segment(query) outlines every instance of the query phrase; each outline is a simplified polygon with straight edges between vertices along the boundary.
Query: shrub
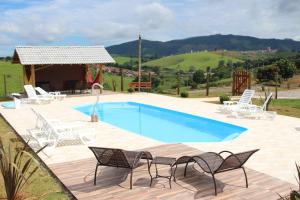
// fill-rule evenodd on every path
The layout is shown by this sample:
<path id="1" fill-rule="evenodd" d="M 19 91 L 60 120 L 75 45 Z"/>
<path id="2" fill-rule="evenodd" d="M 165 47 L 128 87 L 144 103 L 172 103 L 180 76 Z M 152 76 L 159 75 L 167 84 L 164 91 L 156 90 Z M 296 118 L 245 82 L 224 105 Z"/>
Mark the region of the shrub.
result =
<path id="1" fill-rule="evenodd" d="M 2 177 L 4 189 L 6 193 L 6 200 L 12 200 L 23 199 L 22 196 L 21 191 L 24 187 L 29 181 L 32 177 L 34 173 L 38 170 L 38 166 L 34 165 L 37 162 L 33 156 L 25 150 L 25 147 L 21 148 L 18 152 L 13 152 L 12 148 L 9 146 L 7 151 L 3 145 L 2 140 L 0 140 L 0 170 Z"/>
<path id="2" fill-rule="evenodd" d="M 184 98 L 187 98 L 189 96 L 188 92 L 184 91 L 185 92 L 181 92 L 180 96 Z"/>
<path id="3" fill-rule="evenodd" d="M 134 91 L 134 89 L 132 88 L 128 88 L 128 92 L 131 93 L 135 92 Z"/>
<path id="4" fill-rule="evenodd" d="M 106 83 L 104 83 L 103 86 L 104 90 L 112 90 L 112 88 L 110 84 Z"/>
<path id="5" fill-rule="evenodd" d="M 219 98 L 221 104 L 223 104 L 224 101 L 230 101 L 230 97 L 226 95 L 221 95 Z"/>

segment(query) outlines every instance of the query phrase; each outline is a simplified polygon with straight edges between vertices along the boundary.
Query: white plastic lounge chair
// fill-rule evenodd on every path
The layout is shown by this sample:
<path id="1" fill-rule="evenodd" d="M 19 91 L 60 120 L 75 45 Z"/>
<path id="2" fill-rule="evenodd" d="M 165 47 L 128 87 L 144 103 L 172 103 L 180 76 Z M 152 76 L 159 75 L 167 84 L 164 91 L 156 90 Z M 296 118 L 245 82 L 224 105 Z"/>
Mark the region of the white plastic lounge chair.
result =
<path id="1" fill-rule="evenodd" d="M 41 147 L 42 146 L 46 145 L 47 143 L 49 147 L 56 147 L 62 144 L 66 141 L 75 141 L 73 140 L 79 141 L 84 144 L 91 144 L 95 139 L 95 130 L 86 126 L 83 126 L 82 123 L 80 125 L 75 123 L 65 123 L 58 120 L 50 120 L 46 118 L 36 110 L 32 109 L 32 110 L 37 116 L 37 124 L 36 128 L 28 130 L 32 137 L 36 139 Z"/>
<path id="2" fill-rule="evenodd" d="M 48 97 L 44 97 L 40 95 L 37 95 L 32 85 L 24 85 L 24 88 L 27 94 L 28 98 L 21 99 L 24 101 L 22 102 L 30 103 L 34 103 L 38 104 L 45 103 L 49 103 L 54 99 L 52 99 Z"/>
<path id="3" fill-rule="evenodd" d="M 237 109 L 239 110 L 234 111 L 233 115 L 240 117 L 246 117 L 258 119 L 265 118 L 273 119 L 276 115 L 276 112 L 268 111 L 266 111 L 267 106 L 270 101 L 272 97 L 272 93 L 270 93 L 266 99 L 263 105 L 262 106 L 252 105 L 247 107 L 241 108 Z"/>
<path id="4" fill-rule="evenodd" d="M 61 93 L 57 91 L 58 92 L 48 92 L 43 89 L 39 87 L 35 87 L 35 89 L 41 96 L 51 98 L 58 100 L 63 100 L 66 96 L 65 94 L 61 94 Z"/>
<path id="5" fill-rule="evenodd" d="M 86 128 L 86 123 L 78 121 L 66 122 L 64 122 L 58 119 L 52 119 L 48 118 L 44 115 L 41 113 L 37 111 L 33 108 L 31 108 L 31 109 L 36 116 L 37 117 L 36 122 L 36 129 L 42 129 L 44 125 L 48 123 L 50 124 L 58 130 L 73 129 L 77 129 L 84 128 L 82 129 Z"/>
<path id="6" fill-rule="evenodd" d="M 252 104 L 252 97 L 254 96 L 255 90 L 245 89 L 239 101 L 224 101 L 223 103 L 224 105 L 219 108 L 220 111 L 225 113 L 229 113 L 238 108 L 239 107 L 247 107 L 247 106 Z"/>

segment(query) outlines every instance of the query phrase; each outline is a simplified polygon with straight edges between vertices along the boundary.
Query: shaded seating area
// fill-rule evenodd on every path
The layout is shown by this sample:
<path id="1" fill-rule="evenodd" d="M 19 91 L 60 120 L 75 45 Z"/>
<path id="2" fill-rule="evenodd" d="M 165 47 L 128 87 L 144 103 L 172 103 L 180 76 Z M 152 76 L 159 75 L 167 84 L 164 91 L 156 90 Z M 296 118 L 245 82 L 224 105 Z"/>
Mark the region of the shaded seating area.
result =
<path id="1" fill-rule="evenodd" d="M 39 87 L 48 92 L 51 91 L 62 91 L 66 93 L 74 93 L 78 91 L 82 92 L 86 89 L 90 89 L 91 85 L 96 82 L 102 83 L 103 79 L 103 75 L 102 73 L 104 65 L 110 63 L 114 63 L 114 60 L 103 46 L 17 46 L 12 59 L 12 63 L 17 64 L 21 64 L 23 67 L 23 77 L 25 85 L 31 85 L 34 87 Z M 97 73 L 94 80 L 90 71 L 93 67 Z"/>

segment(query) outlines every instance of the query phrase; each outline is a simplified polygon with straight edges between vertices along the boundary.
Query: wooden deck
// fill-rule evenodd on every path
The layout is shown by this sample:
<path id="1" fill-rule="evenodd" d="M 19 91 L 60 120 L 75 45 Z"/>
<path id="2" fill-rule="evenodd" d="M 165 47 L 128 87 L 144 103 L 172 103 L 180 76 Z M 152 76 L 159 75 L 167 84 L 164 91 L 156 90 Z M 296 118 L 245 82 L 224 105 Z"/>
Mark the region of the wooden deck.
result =
<path id="1" fill-rule="evenodd" d="M 154 180 L 152 187 L 149 187 L 150 179 L 147 169 L 146 162 L 135 170 L 133 176 L 133 189 L 129 190 L 129 183 L 128 170 L 119 168 L 103 167 L 98 174 L 97 179 L 97 185 L 93 186 L 93 180 L 94 170 L 96 163 L 96 159 L 86 159 L 82 160 L 51 165 L 49 167 L 74 195 L 78 199 L 105 199 L 109 200 L 120 199 L 124 200 L 141 199 L 178 199 L 182 200 L 195 199 L 241 199 L 245 200 L 264 199 L 278 199 L 278 194 L 285 195 L 295 186 L 288 183 L 267 175 L 250 169 L 246 169 L 249 182 L 249 188 L 245 188 L 245 182 L 242 170 L 230 171 L 216 175 L 218 191 L 218 196 L 214 197 L 214 190 L 212 178 L 208 175 L 202 173 L 194 169 L 193 164 L 188 170 L 187 177 L 183 178 L 184 165 L 178 167 L 177 172 L 177 182 L 172 182 L 172 189 L 169 189 L 168 179 L 162 179 Z M 177 157 L 184 155 L 193 155 L 201 153 L 200 151 L 182 144 L 167 144 L 147 149 L 154 155 Z M 159 165 L 159 173 L 164 174 L 169 173 L 169 167 Z M 151 171 L 154 175 L 154 166 Z"/>

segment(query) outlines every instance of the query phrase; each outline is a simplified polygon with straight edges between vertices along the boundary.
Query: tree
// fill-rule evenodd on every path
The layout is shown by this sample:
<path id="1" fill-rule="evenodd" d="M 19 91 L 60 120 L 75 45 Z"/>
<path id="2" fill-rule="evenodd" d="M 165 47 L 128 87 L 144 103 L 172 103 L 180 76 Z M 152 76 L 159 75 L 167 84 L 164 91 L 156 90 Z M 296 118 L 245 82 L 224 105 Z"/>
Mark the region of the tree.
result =
<path id="1" fill-rule="evenodd" d="M 257 72 L 256 77 L 260 83 L 264 82 L 268 82 L 272 81 L 277 82 L 276 78 L 277 79 L 278 78 L 277 76 L 279 72 L 279 68 L 278 67 L 274 65 L 271 65 L 269 66 L 258 68 Z"/>
<path id="2" fill-rule="evenodd" d="M 224 67 L 225 65 L 225 61 L 223 60 L 219 60 L 218 65 L 218 67 Z"/>
<path id="3" fill-rule="evenodd" d="M 275 64 L 279 69 L 279 73 L 284 80 L 288 80 L 286 79 L 291 78 L 293 77 L 296 70 L 296 68 L 295 64 L 290 61 L 286 59 L 280 59 L 280 60 L 275 63 Z"/>
<path id="4" fill-rule="evenodd" d="M 198 71 L 197 69 L 193 75 L 193 81 L 198 84 L 203 83 L 205 82 L 205 78 L 204 71 L 199 69 Z"/>
<path id="5" fill-rule="evenodd" d="M 228 60 L 227 63 L 227 67 L 232 68 L 233 67 L 233 63 L 232 60 Z"/>

